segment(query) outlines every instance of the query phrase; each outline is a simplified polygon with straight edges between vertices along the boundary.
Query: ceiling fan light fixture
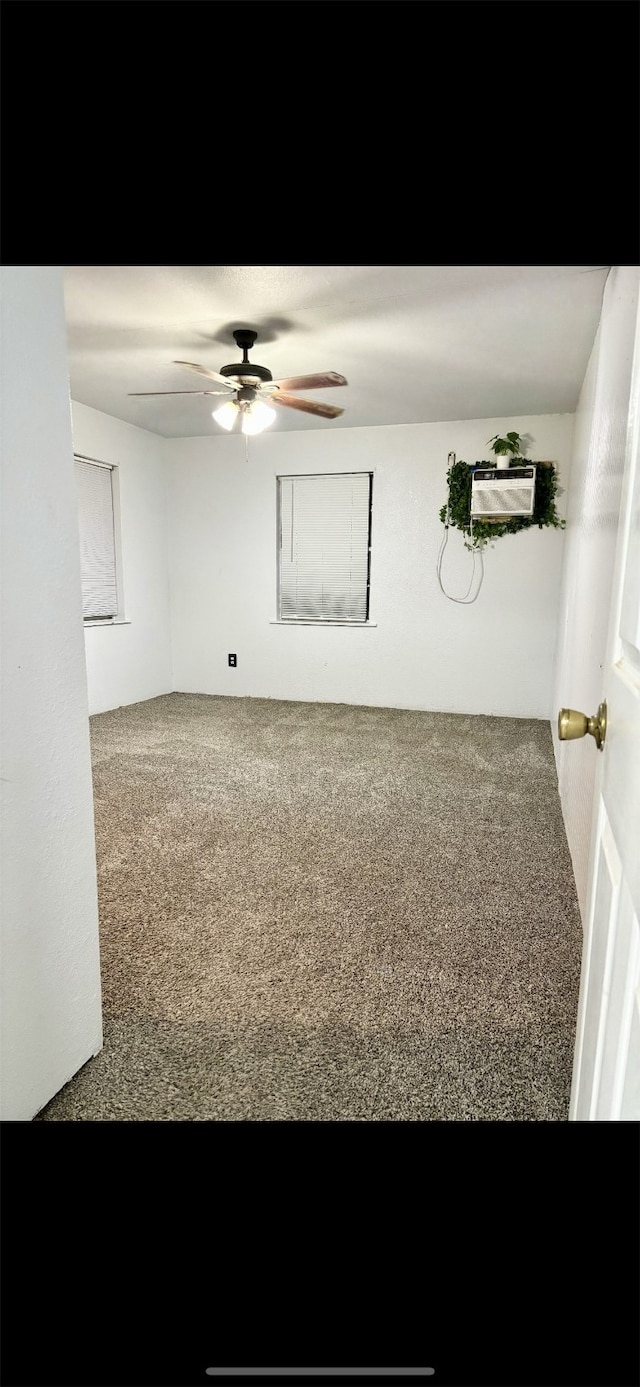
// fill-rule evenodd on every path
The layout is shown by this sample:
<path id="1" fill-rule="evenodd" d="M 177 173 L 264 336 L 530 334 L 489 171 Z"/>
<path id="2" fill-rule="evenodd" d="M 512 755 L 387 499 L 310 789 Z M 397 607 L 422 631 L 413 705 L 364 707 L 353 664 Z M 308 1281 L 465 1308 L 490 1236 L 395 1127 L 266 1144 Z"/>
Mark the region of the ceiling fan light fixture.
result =
<path id="1" fill-rule="evenodd" d="M 276 417 L 276 410 L 259 401 L 255 401 L 242 412 L 242 432 L 247 435 L 255 435 L 260 433 L 271 424 Z"/>
<path id="2" fill-rule="evenodd" d="M 227 401 L 219 408 L 212 413 L 212 417 L 227 431 L 232 429 L 238 414 L 238 406 L 235 401 Z"/>

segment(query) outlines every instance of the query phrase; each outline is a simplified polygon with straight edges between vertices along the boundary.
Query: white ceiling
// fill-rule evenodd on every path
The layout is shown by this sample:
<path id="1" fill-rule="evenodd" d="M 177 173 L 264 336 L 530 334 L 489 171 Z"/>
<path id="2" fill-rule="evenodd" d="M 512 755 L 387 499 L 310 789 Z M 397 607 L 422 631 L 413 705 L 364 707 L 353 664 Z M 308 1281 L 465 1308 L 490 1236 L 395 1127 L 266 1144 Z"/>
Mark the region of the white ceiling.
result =
<path id="1" fill-rule="evenodd" d="M 178 357 L 215 369 L 242 358 L 231 335 L 234 327 L 254 328 L 259 335 L 249 359 L 269 368 L 274 379 L 329 370 L 346 376 L 349 386 L 306 393 L 308 398 L 343 406 L 346 412 L 334 422 L 281 407 L 270 431 L 321 429 L 572 412 L 576 405 L 597 328 L 608 267 L 578 266 L 358 266 L 80 266 L 64 270 L 72 399 L 169 438 L 222 434 L 211 413 L 222 401 L 204 396 L 129 399 L 128 391 L 196 390 L 208 383 L 171 362 Z"/>

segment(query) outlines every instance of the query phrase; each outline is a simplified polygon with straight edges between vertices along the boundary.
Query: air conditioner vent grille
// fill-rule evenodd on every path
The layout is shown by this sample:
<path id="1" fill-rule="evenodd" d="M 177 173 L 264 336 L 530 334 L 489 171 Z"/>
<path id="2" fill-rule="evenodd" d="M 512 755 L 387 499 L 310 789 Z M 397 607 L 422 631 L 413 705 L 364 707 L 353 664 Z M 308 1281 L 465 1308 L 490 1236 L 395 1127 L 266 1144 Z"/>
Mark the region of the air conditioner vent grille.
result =
<path id="1" fill-rule="evenodd" d="M 478 515 L 482 514 L 492 516 L 500 514 L 513 515 L 531 515 L 533 508 L 533 487 L 527 491 L 523 489 L 507 488 L 496 491 L 478 487 L 474 489 L 472 497 L 472 514 Z"/>
<path id="2" fill-rule="evenodd" d="M 471 492 L 471 515 L 476 517 L 521 516 L 529 516 L 533 514 L 535 494 L 535 466 L 517 471 L 511 476 L 506 472 L 491 475 L 485 470 L 473 477 Z"/>

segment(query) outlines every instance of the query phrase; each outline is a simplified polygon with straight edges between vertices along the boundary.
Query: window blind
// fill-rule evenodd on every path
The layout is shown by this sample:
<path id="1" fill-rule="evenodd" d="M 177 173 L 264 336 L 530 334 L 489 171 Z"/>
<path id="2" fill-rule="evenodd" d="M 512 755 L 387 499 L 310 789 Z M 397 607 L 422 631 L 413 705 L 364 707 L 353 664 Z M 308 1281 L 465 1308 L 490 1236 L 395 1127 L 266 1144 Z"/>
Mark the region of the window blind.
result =
<path id="1" fill-rule="evenodd" d="M 111 468 L 75 458 L 75 465 L 79 513 L 82 597 L 83 618 L 87 619 L 117 616 L 116 562 Z"/>
<path id="2" fill-rule="evenodd" d="M 366 621 L 368 617 L 369 550 L 371 473 L 356 473 L 287 477 L 280 477 L 280 619 L 354 621 Z"/>

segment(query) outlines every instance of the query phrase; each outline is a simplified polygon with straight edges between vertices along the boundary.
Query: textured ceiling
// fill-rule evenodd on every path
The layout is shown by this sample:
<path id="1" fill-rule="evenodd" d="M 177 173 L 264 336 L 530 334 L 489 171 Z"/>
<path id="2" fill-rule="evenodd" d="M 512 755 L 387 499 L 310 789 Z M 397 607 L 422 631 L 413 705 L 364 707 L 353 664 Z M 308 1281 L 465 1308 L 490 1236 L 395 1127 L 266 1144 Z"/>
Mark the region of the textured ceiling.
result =
<path id="1" fill-rule="evenodd" d="M 72 399 L 169 438 L 222 434 L 211 413 L 222 401 L 201 396 L 131 399 L 127 392 L 199 389 L 199 377 L 171 363 L 177 357 L 215 369 L 241 358 L 232 336 L 233 328 L 248 327 L 259 331 L 250 359 L 269 368 L 274 378 L 329 371 L 345 375 L 349 386 L 306 393 L 308 398 L 342 406 L 346 412 L 333 422 L 282 407 L 270 431 L 322 429 L 568 412 L 575 409 L 597 328 L 608 267 L 454 266 L 81 266 L 64 270 Z"/>

